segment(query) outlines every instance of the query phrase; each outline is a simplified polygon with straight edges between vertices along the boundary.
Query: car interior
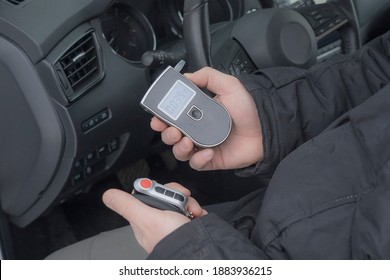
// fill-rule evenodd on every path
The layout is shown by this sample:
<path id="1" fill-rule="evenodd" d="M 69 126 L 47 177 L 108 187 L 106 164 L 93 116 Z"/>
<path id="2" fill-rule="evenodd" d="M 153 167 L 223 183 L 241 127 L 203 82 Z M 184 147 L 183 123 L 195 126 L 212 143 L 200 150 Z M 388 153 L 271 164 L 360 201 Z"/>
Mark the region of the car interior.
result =
<path id="1" fill-rule="evenodd" d="M 191 72 L 208 65 L 231 75 L 246 75 L 264 67 L 287 66 L 306 68 L 336 55 L 352 53 L 364 44 L 390 28 L 390 0 L 142 0 L 0 0 L 0 86 L 2 117 L 0 121 L 0 239 L 1 259 L 43 259 L 54 251 L 99 233 L 126 225 L 126 221 L 103 205 L 101 198 L 104 191 L 110 188 L 118 188 L 132 192 L 134 179 L 148 177 L 162 184 L 175 181 L 190 189 L 193 196 L 203 205 L 233 200 L 259 188 L 265 188 L 271 176 L 237 177 L 234 170 L 199 172 L 191 169 L 187 162 L 176 161 L 169 146 L 161 142 L 161 136 L 150 128 L 151 115 L 142 109 L 139 103 L 152 83 L 167 66 L 175 66 L 181 59 L 186 62 L 183 72 Z"/>

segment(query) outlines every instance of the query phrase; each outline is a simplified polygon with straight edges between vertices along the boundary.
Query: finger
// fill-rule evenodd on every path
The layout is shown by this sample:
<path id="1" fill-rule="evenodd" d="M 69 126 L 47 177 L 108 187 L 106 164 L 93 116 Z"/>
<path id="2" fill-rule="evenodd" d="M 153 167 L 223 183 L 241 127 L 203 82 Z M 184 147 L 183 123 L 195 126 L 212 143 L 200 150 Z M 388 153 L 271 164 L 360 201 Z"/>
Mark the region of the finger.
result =
<path id="1" fill-rule="evenodd" d="M 161 132 L 161 137 L 163 142 L 168 145 L 173 145 L 177 143 L 182 137 L 182 135 L 180 131 L 176 128 L 172 127 L 169 127 L 167 128 Z"/>
<path id="2" fill-rule="evenodd" d="M 168 127 L 168 125 L 156 117 L 154 117 L 156 116 L 152 117 L 150 124 L 151 128 L 156 131 L 160 132 L 164 130 Z"/>
<path id="3" fill-rule="evenodd" d="M 173 183 L 168 183 L 164 185 L 167 186 L 167 187 L 178 191 L 183 193 L 184 195 L 188 197 L 187 207 L 186 205 L 186 207 L 188 211 L 192 212 L 195 218 L 203 215 L 206 213 L 207 213 L 194 198 L 190 197 L 191 193 L 190 190 L 175 182 L 171 182 Z"/>
<path id="4" fill-rule="evenodd" d="M 212 161 L 214 155 L 214 151 L 211 149 L 205 149 L 198 152 L 194 153 L 189 161 L 190 166 L 194 169 L 199 171 L 206 170 L 213 170 L 214 168 Z"/>
<path id="5" fill-rule="evenodd" d="M 126 219 L 130 223 L 138 223 L 143 220 L 145 216 L 152 215 L 157 215 L 156 211 L 160 211 L 146 205 L 128 193 L 117 189 L 111 189 L 106 191 L 103 195 L 103 201 L 106 206 L 120 215 Z"/>
<path id="6" fill-rule="evenodd" d="M 183 137 L 182 139 L 173 146 L 172 151 L 176 159 L 180 160 L 181 161 L 186 161 L 190 159 L 194 152 L 194 145 L 192 141 L 188 138 L 187 137 Z"/>
<path id="7" fill-rule="evenodd" d="M 194 217 L 199 217 L 204 215 L 207 214 L 207 211 L 203 209 L 200 205 L 194 198 L 190 197 L 189 196 L 187 206 L 187 210 L 192 213 Z"/>
<path id="8" fill-rule="evenodd" d="M 206 88 L 211 91 L 219 95 L 227 94 L 238 90 L 237 88 L 240 84 L 234 76 L 228 75 L 209 67 L 205 67 L 193 73 L 186 73 L 185 76 L 190 79 L 193 83 L 202 88 Z"/>
<path id="9" fill-rule="evenodd" d="M 170 182 L 172 183 L 168 183 L 164 185 L 167 186 L 167 187 L 180 192 L 184 194 L 186 197 L 190 197 L 191 195 L 191 194 L 190 190 L 189 190 L 178 183 L 174 182 Z"/>

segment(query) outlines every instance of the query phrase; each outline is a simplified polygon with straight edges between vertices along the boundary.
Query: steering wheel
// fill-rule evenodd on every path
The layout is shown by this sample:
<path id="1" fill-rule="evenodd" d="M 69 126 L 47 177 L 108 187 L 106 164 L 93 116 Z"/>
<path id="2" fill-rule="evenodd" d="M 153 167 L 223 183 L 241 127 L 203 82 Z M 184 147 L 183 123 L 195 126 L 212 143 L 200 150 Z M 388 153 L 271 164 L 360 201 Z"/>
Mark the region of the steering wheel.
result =
<path id="1" fill-rule="evenodd" d="M 257 69 L 274 66 L 292 66 L 307 68 L 316 63 L 318 41 L 334 31 L 339 31 L 342 41 L 342 53 L 351 53 L 360 46 L 359 34 L 352 7 L 339 6 L 335 3 L 328 3 L 317 5 L 311 5 L 296 9 L 280 9 L 276 8 L 268 9 L 261 9 L 247 14 L 237 20 L 218 27 L 211 36 L 208 15 L 208 0 L 184 0 L 184 13 L 183 30 L 188 62 L 190 71 L 194 71 L 206 66 L 212 66 L 224 72 L 236 75 L 251 72 Z M 214 42 L 211 46 L 211 37 Z"/>

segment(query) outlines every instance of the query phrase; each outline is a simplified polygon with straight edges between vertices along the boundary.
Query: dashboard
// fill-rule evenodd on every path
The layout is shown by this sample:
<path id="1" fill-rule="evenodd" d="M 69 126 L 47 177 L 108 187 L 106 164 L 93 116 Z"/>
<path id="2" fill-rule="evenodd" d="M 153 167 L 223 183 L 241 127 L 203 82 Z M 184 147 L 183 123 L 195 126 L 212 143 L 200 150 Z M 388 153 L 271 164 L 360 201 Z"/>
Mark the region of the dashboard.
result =
<path id="1" fill-rule="evenodd" d="M 183 0 L 163 1 L 160 0 L 143 3 L 136 1 L 120 1 L 113 4 L 104 14 L 101 18 L 103 35 L 116 54 L 133 63 L 140 64 L 142 55 L 147 51 L 159 49 L 168 49 L 179 39 L 183 38 Z M 218 0 L 209 2 L 210 18 L 210 23 L 213 24 L 220 22 L 231 21 L 239 16 L 243 14 L 244 5 L 244 1 Z"/>
<path id="2" fill-rule="evenodd" d="M 82 192 L 88 192 L 96 182 L 153 153 L 159 148 L 160 138 L 149 128 L 150 116 L 140 108 L 139 103 L 159 69 L 146 67 L 142 60 L 145 52 L 181 50 L 183 55 L 183 0 L 66 0 L 0 0 L 0 83 L 2 87 L 0 107 L 2 114 L 0 121 L 0 197 L 1 207 L 15 225 L 22 227 L 28 225 L 52 206 L 67 200 Z M 210 22 L 213 26 L 234 20 L 262 8 L 301 4 L 311 5 L 314 1 L 214 0 L 209 2 Z M 340 52 L 340 38 L 336 37 L 324 42 L 320 48 L 326 54 L 335 49 Z M 384 7 L 383 0 L 377 7 Z"/>
<path id="3" fill-rule="evenodd" d="M 65 201 L 82 192 L 88 192 L 95 183 L 118 170 L 151 154 L 160 142 L 149 126 L 150 116 L 140 108 L 139 103 L 151 82 L 153 70 L 147 68 L 140 62 L 144 51 L 168 50 L 182 41 L 183 1 L 147 0 L 143 1 L 129 0 L 116 1 L 108 0 L 22 0 L 18 1 L 0 0 L 0 82 L 2 86 L 2 101 L 0 107 L 4 117 L 0 121 L 1 136 L 0 141 L 0 191 L 1 207 L 15 225 L 22 227 L 28 225 L 53 205 Z M 253 6 L 260 7 L 259 1 L 237 0 L 217 0 L 210 5 L 211 23 L 234 20 Z"/>

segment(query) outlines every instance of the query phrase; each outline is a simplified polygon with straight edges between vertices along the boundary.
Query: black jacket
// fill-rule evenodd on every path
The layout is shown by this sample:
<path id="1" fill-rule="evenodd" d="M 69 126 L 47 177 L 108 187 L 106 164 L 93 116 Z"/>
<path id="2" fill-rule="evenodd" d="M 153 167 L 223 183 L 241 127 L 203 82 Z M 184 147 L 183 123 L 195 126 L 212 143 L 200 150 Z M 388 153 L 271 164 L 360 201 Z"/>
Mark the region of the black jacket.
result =
<path id="1" fill-rule="evenodd" d="M 243 234 L 239 223 L 229 221 L 211 213 L 181 227 L 161 241 L 150 255 L 150 259 L 361 259 L 390 259 L 390 32 L 371 42 L 352 57 L 341 57 L 317 65 L 308 70 L 284 67 L 266 69 L 254 75 L 240 77 L 241 81 L 252 95 L 257 105 L 264 136 L 265 159 L 254 166 L 239 171 L 240 175 L 273 174 L 265 195 L 259 190 L 248 199 L 258 209 L 249 215 L 253 221 L 249 234 Z M 238 220 L 248 224 L 248 218 Z"/>

